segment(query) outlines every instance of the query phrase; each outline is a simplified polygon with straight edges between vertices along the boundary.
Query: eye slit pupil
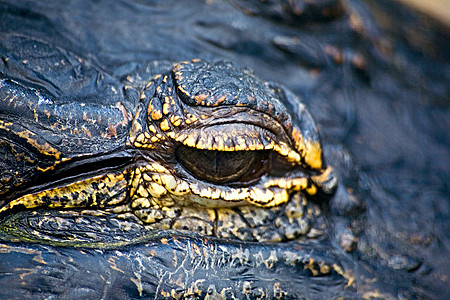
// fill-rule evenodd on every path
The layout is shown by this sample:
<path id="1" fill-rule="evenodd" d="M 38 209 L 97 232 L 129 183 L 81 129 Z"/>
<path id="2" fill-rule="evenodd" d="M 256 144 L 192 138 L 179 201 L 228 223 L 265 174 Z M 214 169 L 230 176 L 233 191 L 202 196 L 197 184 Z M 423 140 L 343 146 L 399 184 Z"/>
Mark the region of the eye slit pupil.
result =
<path id="1" fill-rule="evenodd" d="M 217 174 L 219 172 L 219 168 L 220 162 L 221 154 L 222 153 L 218 152 L 215 157 L 217 158 L 215 160 L 216 166 L 215 170 Z"/>
<path id="2" fill-rule="evenodd" d="M 224 184 L 237 182 L 248 174 L 260 174 L 254 170 L 259 167 L 264 156 L 264 151 L 228 151 L 202 150 L 180 145 L 176 151 L 176 159 L 183 167 L 187 171 L 196 178 L 216 184 Z"/>

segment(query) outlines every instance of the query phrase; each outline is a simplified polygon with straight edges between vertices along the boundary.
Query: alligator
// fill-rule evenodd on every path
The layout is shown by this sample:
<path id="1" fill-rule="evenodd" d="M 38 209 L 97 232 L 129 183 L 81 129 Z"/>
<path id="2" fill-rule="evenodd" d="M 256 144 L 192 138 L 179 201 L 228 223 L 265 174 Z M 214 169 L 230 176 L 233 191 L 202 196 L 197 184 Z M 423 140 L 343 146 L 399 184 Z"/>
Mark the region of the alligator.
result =
<path id="1" fill-rule="evenodd" d="M 51 2 L 7 1 L 0 3 L 0 265 L 1 299 L 68 299 L 444 299 L 450 295 L 449 251 L 448 130 L 449 58 L 444 46 L 448 37 L 447 27 L 405 6 L 391 1 L 125 1 L 118 2 L 96 1 Z"/>

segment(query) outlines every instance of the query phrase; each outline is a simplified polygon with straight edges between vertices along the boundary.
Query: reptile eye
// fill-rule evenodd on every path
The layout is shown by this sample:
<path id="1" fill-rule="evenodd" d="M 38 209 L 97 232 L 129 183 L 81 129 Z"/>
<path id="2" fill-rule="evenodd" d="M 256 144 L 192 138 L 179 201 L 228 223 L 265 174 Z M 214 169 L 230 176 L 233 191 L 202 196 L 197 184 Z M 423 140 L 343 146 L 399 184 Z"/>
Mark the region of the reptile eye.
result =
<path id="1" fill-rule="evenodd" d="M 197 178 L 203 180 L 216 184 L 232 183 L 237 181 L 246 182 L 255 179 L 260 175 L 264 165 L 265 159 L 264 151 L 223 151 L 201 150 L 181 145 L 177 148 L 176 155 L 177 159 L 187 171 Z"/>

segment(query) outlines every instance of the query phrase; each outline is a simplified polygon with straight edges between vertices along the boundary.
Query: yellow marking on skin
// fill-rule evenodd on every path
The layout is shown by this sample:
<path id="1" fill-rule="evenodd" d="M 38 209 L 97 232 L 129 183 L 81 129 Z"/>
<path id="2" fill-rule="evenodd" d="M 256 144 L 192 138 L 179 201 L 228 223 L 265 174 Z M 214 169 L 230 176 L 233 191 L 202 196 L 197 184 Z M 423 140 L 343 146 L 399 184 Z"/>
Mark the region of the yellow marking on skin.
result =
<path id="1" fill-rule="evenodd" d="M 237 135 L 234 141 L 235 145 L 235 150 L 237 151 L 241 150 L 245 150 L 247 149 L 247 145 L 245 139 L 241 136 Z"/>
<path id="2" fill-rule="evenodd" d="M 167 190 L 161 185 L 155 182 L 151 182 L 148 187 L 147 190 L 153 197 L 157 197 L 158 198 L 167 193 Z"/>
<path id="3" fill-rule="evenodd" d="M 292 134 L 291 135 L 295 143 L 295 145 L 299 145 L 303 138 L 301 133 L 295 126 L 292 130 Z"/>
<path id="4" fill-rule="evenodd" d="M 235 148 L 234 147 L 230 147 L 230 146 L 224 144 L 223 150 L 221 151 L 235 151 Z"/>
<path id="5" fill-rule="evenodd" d="M 27 209 L 45 206 L 58 208 L 92 207 L 110 205 L 119 203 L 125 199 L 119 197 L 115 200 L 116 192 L 126 187 L 127 183 L 123 174 L 108 174 L 93 177 L 86 180 L 78 181 L 65 186 L 51 189 L 32 194 L 28 194 L 12 201 L 4 207 L 0 209 L 1 213 L 22 204 Z M 102 201 L 97 203 L 97 196 L 102 196 Z M 88 203 L 89 197 L 92 202 Z M 106 195 L 111 197 L 104 197 Z"/>
<path id="6" fill-rule="evenodd" d="M 146 84 L 145 89 L 148 89 L 153 83 L 153 81 L 150 81 Z M 156 79 L 155 76 L 154 79 Z"/>
<path id="7" fill-rule="evenodd" d="M 134 208 L 140 207 L 141 208 L 149 208 L 151 206 L 150 201 L 146 198 L 137 198 L 136 200 L 135 198 L 131 204 L 131 207 Z"/>
<path id="8" fill-rule="evenodd" d="M 294 191 L 298 191 L 306 189 L 308 185 L 308 179 L 306 178 L 294 178 L 296 179 L 292 179 L 292 188 Z"/>
<path id="9" fill-rule="evenodd" d="M 311 176 L 311 178 L 314 182 L 321 183 L 325 182 L 329 179 L 333 172 L 334 172 L 332 167 L 330 166 L 327 167 L 327 168 L 322 174 L 314 176 Z"/>
<path id="10" fill-rule="evenodd" d="M 148 191 L 142 186 L 142 184 L 138 187 L 137 192 L 137 194 L 141 196 L 142 197 L 147 198 L 149 194 L 148 195 Z"/>
<path id="11" fill-rule="evenodd" d="M 172 124 L 173 125 L 177 127 L 177 126 L 181 125 L 181 120 L 179 116 L 174 115 L 170 117 L 170 121 Z"/>
<path id="12" fill-rule="evenodd" d="M 249 197 L 250 193 L 248 190 L 249 189 L 239 189 L 241 190 L 236 189 L 232 189 L 230 192 L 222 191 L 220 193 L 220 198 L 227 201 L 238 202 L 236 201 L 241 201 Z"/>
<path id="13" fill-rule="evenodd" d="M 166 131 L 170 129 L 170 127 L 167 119 L 164 119 L 160 124 L 160 128 L 164 131 Z"/>
<path id="14" fill-rule="evenodd" d="M 292 181 L 290 180 L 286 180 L 282 178 L 280 179 L 273 179 L 266 182 L 265 182 L 264 186 L 267 188 L 275 186 L 277 186 L 284 189 L 290 189 L 292 185 Z"/>
<path id="15" fill-rule="evenodd" d="M 203 135 L 203 136 L 200 137 L 196 145 L 196 148 L 199 149 L 208 149 L 209 147 L 208 142 L 208 138 Z"/>
<path id="16" fill-rule="evenodd" d="M 172 131 L 168 132 L 166 134 L 169 138 L 174 139 L 176 137 L 176 133 Z"/>
<path id="17" fill-rule="evenodd" d="M 147 108 L 147 114 L 150 115 L 152 111 L 154 111 L 153 101 L 155 100 L 152 100 L 154 99 L 150 100 L 148 105 Z M 145 93 L 142 93 L 141 97 L 141 101 L 144 96 L 145 98 Z"/>
<path id="18" fill-rule="evenodd" d="M 349 271 L 345 272 L 339 265 L 333 264 L 333 268 L 337 273 L 345 278 L 348 282 L 347 281 L 347 286 L 351 286 L 355 282 L 355 278 L 352 273 L 352 272 Z M 383 298 L 385 297 L 381 297 L 379 298 Z M 372 298 L 367 298 L 370 299 Z"/>
<path id="19" fill-rule="evenodd" d="M 231 96 L 227 94 L 223 95 L 222 94 L 219 98 L 215 99 L 215 101 L 213 105 L 213 106 L 217 106 L 224 102 L 227 98 L 227 96 Z"/>
<path id="20" fill-rule="evenodd" d="M 263 148 L 266 150 L 270 150 L 274 149 L 274 146 L 275 144 L 273 140 L 271 141 L 270 142 L 270 143 Z"/>
<path id="21" fill-rule="evenodd" d="M 188 118 L 185 121 L 186 124 L 188 125 L 198 121 L 197 117 L 193 115 L 189 114 L 188 113 L 186 117 Z"/>
<path id="22" fill-rule="evenodd" d="M 160 292 L 163 297 L 168 298 L 172 295 L 171 294 L 169 291 L 161 290 L 161 292 Z"/>
<path id="23" fill-rule="evenodd" d="M 211 188 L 207 187 L 209 188 L 205 188 L 201 190 L 199 196 L 203 198 L 211 198 L 212 191 Z"/>
<path id="24" fill-rule="evenodd" d="M 202 94 L 194 96 L 194 98 L 197 102 L 201 102 L 207 99 L 210 96 L 207 94 Z"/>
<path id="25" fill-rule="evenodd" d="M 178 196 L 184 195 L 189 193 L 190 191 L 188 182 L 182 181 L 176 186 L 175 190 L 168 191 L 172 194 Z"/>
<path id="26" fill-rule="evenodd" d="M 199 187 L 197 183 L 194 183 L 189 185 L 192 192 L 193 193 L 198 195 L 200 192 Z"/>
<path id="27" fill-rule="evenodd" d="M 323 262 L 319 262 L 320 272 L 325 275 L 330 273 L 331 269 L 330 266 L 327 265 Z"/>
<path id="28" fill-rule="evenodd" d="M 161 180 L 160 175 L 154 174 L 156 175 L 152 175 L 152 180 L 157 183 L 161 185 L 162 185 L 162 181 Z"/>
<path id="29" fill-rule="evenodd" d="M 304 269 L 308 269 L 312 272 L 313 276 L 315 276 L 319 275 L 319 271 L 316 270 L 314 265 L 314 261 L 311 257 L 308 264 L 304 265 Z"/>
<path id="30" fill-rule="evenodd" d="M 155 200 L 154 202 L 160 207 L 171 207 L 175 205 L 176 204 L 173 198 L 171 197 L 164 197 L 160 198 L 152 198 L 152 204 L 154 199 Z"/>
<path id="31" fill-rule="evenodd" d="M 195 133 L 192 133 L 192 134 L 188 136 L 186 140 L 183 141 L 183 144 L 187 146 L 194 147 L 196 146 L 196 137 Z"/>
<path id="32" fill-rule="evenodd" d="M 274 150 L 280 154 L 280 155 L 285 157 L 288 156 L 289 152 L 291 151 L 287 145 L 285 143 L 281 142 L 279 144 L 275 144 L 274 146 Z"/>
<path id="33" fill-rule="evenodd" d="M 218 150 L 223 151 L 224 149 L 224 140 L 222 136 L 215 136 L 215 144 L 213 146 L 213 150 Z"/>
<path id="34" fill-rule="evenodd" d="M 175 140 L 179 142 L 183 142 L 187 137 L 187 134 L 185 133 L 180 133 L 176 135 Z"/>
<path id="35" fill-rule="evenodd" d="M 144 144 L 145 142 L 145 138 L 144 133 L 143 135 L 142 133 L 138 135 L 136 139 L 137 142 Z"/>
<path id="36" fill-rule="evenodd" d="M 135 115 L 130 132 L 130 136 L 129 136 L 131 144 L 132 143 L 134 143 L 136 139 L 136 136 L 138 132 L 142 132 L 142 128 L 141 124 L 137 121 L 140 113 L 141 113 L 142 109 L 143 108 L 139 107 L 138 110 Z"/>
<path id="37" fill-rule="evenodd" d="M 111 181 L 116 180 L 122 180 L 126 177 L 124 177 L 124 173 L 121 173 L 117 175 L 113 174 L 107 174 L 107 176 Z"/>
<path id="38" fill-rule="evenodd" d="M 259 188 L 252 188 L 251 190 L 250 188 L 249 196 L 250 198 L 262 203 L 269 203 L 273 198 L 274 200 L 274 194 L 271 190 L 267 189 L 263 190 Z"/>
<path id="39" fill-rule="evenodd" d="M 226 201 L 230 201 L 237 200 L 237 199 L 233 197 L 237 195 L 238 194 L 234 191 L 229 192 L 225 191 L 221 191 L 220 198 Z"/>
<path id="40" fill-rule="evenodd" d="M 308 188 L 305 190 L 308 194 L 312 196 L 316 194 L 317 192 L 317 187 L 314 185 L 312 185 L 312 186 Z"/>
<path id="41" fill-rule="evenodd" d="M 163 116 L 160 110 L 152 110 L 150 116 L 151 114 L 152 119 L 155 120 L 160 120 Z"/>
<path id="42" fill-rule="evenodd" d="M 22 131 L 19 132 L 15 131 L 11 128 L 10 128 L 13 124 L 12 122 L 8 122 L 1 120 L 0 121 L 0 128 L 13 133 L 19 137 L 24 139 L 26 140 L 28 144 L 30 144 L 41 153 L 48 156 L 52 156 L 56 158 L 57 160 L 60 159 L 61 155 L 60 151 L 53 147 L 47 142 L 43 144 L 39 144 L 36 139 L 37 135 L 30 131 L 26 129 Z"/>
<path id="43" fill-rule="evenodd" d="M 162 75 L 163 74 L 158 74 L 153 77 L 155 80 L 159 79 Z"/>
<path id="44" fill-rule="evenodd" d="M 166 116 L 167 115 L 170 113 L 170 107 L 171 107 L 169 103 L 169 98 L 167 97 L 165 97 L 166 101 L 167 102 L 163 104 L 163 112 Z"/>
<path id="45" fill-rule="evenodd" d="M 59 162 L 54 162 L 56 163 L 52 166 L 46 168 L 42 168 L 38 166 L 37 169 L 38 170 L 44 173 L 50 170 L 53 170 L 55 167 Z"/>
<path id="46" fill-rule="evenodd" d="M 219 199 L 220 197 L 221 192 L 220 189 L 213 189 L 211 194 L 211 198 L 214 199 Z"/>
<path id="47" fill-rule="evenodd" d="M 134 146 L 139 148 L 144 146 L 143 145 L 143 144 L 136 142 L 135 141 Z"/>
<path id="48" fill-rule="evenodd" d="M 130 192 L 130 196 L 133 196 L 135 193 L 137 189 L 140 185 L 141 178 L 141 174 L 139 169 L 137 169 L 133 172 L 134 174 L 134 176 L 132 178 Z"/>
<path id="49" fill-rule="evenodd" d="M 165 167 L 158 163 L 152 163 L 151 165 L 154 170 L 156 170 L 156 172 L 161 173 L 165 173 L 169 174 L 169 171 Z"/>
<path id="50" fill-rule="evenodd" d="M 142 175 L 144 180 L 148 182 L 152 181 L 152 179 L 147 173 L 143 173 L 143 175 Z"/>
<path id="51" fill-rule="evenodd" d="M 166 83 L 167 81 L 168 76 L 166 75 L 165 75 L 162 81 L 162 82 Z"/>
<path id="52" fill-rule="evenodd" d="M 288 190 L 281 190 L 276 193 L 274 193 L 274 197 L 273 201 L 267 206 L 276 206 L 286 202 L 289 200 L 289 195 L 287 191 Z"/>
<path id="53" fill-rule="evenodd" d="M 149 200 L 147 199 L 149 198 L 146 198 L 142 200 L 141 207 L 144 208 L 149 208 L 151 205 Z"/>
<path id="54" fill-rule="evenodd" d="M 155 133 L 157 132 L 155 126 L 153 125 L 149 125 L 148 128 L 150 132 Z"/>
<path id="55" fill-rule="evenodd" d="M 35 122 L 38 123 L 39 122 L 38 118 L 38 114 L 37 114 L 36 110 L 33 110 L 33 113 L 35 118 Z"/>
<path id="56" fill-rule="evenodd" d="M 147 132 L 144 133 L 146 139 L 150 139 L 151 137 L 151 135 Z"/>
<path id="57" fill-rule="evenodd" d="M 182 86 L 178 86 L 178 89 L 184 94 L 188 96 L 190 95 L 188 94 L 187 91 L 184 90 Z"/>
<path id="58" fill-rule="evenodd" d="M 247 142 L 247 147 L 248 145 L 247 149 L 251 151 L 253 151 L 257 149 L 257 147 L 256 142 L 254 138 L 251 138 L 246 140 Z"/>
<path id="59" fill-rule="evenodd" d="M 339 265 L 333 264 L 333 268 L 338 274 L 342 276 L 344 275 L 344 271 L 343 270 Z"/>
<path id="60" fill-rule="evenodd" d="M 160 140 L 155 136 L 154 136 L 150 138 L 150 140 L 153 144 L 154 143 Z"/>
<path id="61" fill-rule="evenodd" d="M 310 166 L 315 169 L 320 169 L 322 166 L 322 161 L 321 159 L 322 151 L 320 143 L 316 142 L 308 142 L 306 145 L 306 149 L 305 162 Z"/>
<path id="62" fill-rule="evenodd" d="M 301 157 L 298 153 L 294 151 L 291 151 L 289 152 L 287 157 L 288 161 L 293 162 L 299 162 L 301 161 Z"/>
<path id="63" fill-rule="evenodd" d="M 172 175 L 168 175 L 165 174 L 161 175 L 160 176 L 161 180 L 165 187 L 169 190 L 175 190 L 177 183 L 175 179 Z"/>

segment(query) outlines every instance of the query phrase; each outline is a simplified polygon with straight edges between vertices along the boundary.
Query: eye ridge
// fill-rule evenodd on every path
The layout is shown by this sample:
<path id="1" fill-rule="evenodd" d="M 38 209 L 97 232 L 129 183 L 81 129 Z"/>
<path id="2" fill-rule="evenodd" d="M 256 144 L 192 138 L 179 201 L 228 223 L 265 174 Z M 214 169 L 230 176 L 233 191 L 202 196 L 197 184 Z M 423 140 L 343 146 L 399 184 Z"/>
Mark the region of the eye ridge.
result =
<path id="1" fill-rule="evenodd" d="M 255 180 L 260 178 L 264 170 L 265 152 L 260 150 L 249 151 L 245 150 L 231 151 L 207 150 L 190 147 L 183 145 L 179 145 L 176 150 L 176 159 L 188 173 L 198 179 L 215 184 L 225 184 L 244 183 Z"/>

